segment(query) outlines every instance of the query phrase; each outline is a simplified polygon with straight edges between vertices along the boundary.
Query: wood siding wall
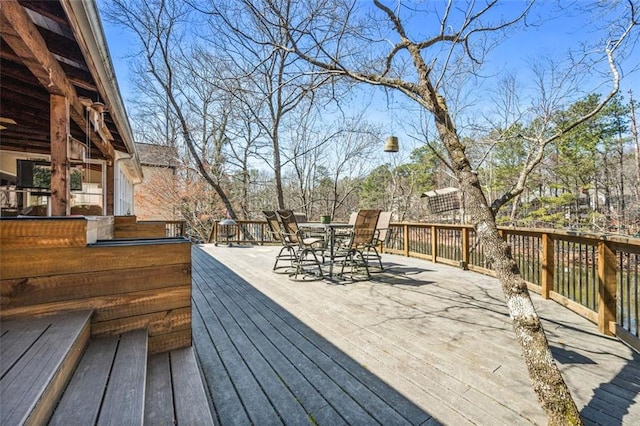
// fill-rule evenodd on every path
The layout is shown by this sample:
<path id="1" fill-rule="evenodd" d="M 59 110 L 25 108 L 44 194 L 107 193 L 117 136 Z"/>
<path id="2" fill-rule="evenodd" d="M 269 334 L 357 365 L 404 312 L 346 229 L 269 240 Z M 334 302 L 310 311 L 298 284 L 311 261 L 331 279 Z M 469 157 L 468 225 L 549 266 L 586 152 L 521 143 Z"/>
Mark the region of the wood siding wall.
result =
<path id="1" fill-rule="evenodd" d="M 187 240 L 180 238 L 166 238 L 119 241 L 103 241 L 86 245 L 86 219 L 54 219 L 47 220 L 0 220 L 0 319 L 57 312 L 65 312 L 90 309 L 94 311 L 92 326 L 92 335 L 116 333 L 147 327 L 149 334 L 149 350 L 152 354 L 191 345 L 191 246 Z"/>

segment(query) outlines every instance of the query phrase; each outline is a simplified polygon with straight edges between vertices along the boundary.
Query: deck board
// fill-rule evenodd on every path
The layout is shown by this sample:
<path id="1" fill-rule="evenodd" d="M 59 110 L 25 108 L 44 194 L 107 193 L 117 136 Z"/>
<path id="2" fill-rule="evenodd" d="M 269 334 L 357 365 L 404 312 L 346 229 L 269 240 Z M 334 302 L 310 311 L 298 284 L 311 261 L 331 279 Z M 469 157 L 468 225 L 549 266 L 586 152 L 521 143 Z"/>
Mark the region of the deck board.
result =
<path id="1" fill-rule="evenodd" d="M 50 420 L 49 425 L 95 424 L 99 415 L 104 394 L 109 378 L 118 342 L 118 336 L 106 336 L 92 340 L 89 344 L 75 371 Z"/>
<path id="2" fill-rule="evenodd" d="M 321 391 L 314 389 L 313 385 L 320 386 L 333 383 L 329 377 L 322 377 L 323 373 L 321 367 L 317 365 L 317 360 L 309 360 L 303 352 L 297 350 L 296 346 L 285 340 L 279 333 L 287 333 L 287 327 L 291 326 L 283 322 L 278 323 L 278 328 L 270 324 L 270 320 L 276 322 L 278 318 L 265 318 L 264 312 L 260 312 L 250 306 L 247 302 L 249 296 L 241 292 L 236 291 L 237 286 L 232 286 L 235 288 L 225 287 L 232 293 L 225 293 L 226 299 L 233 300 L 228 307 L 229 312 L 233 312 L 236 318 L 240 317 L 239 324 L 265 359 L 269 361 L 269 366 L 287 385 L 296 394 L 295 399 L 299 399 L 312 417 L 318 410 L 322 410 L 325 418 L 330 415 L 330 409 L 325 408 L 328 403 L 324 399 Z M 370 420 L 368 414 L 353 403 L 348 407 L 350 402 L 347 398 L 342 404 L 343 408 L 352 410 L 354 416 L 358 415 Z M 325 381 L 322 383 L 311 382 L 295 367 L 305 364 L 309 371 L 313 371 L 316 382 Z M 284 418 L 291 419 L 286 412 L 279 411 Z M 254 361 L 259 369 L 264 360 Z M 332 393 L 340 392 L 340 388 L 333 388 Z M 331 418 L 338 419 L 337 412 Z M 348 397 L 345 393 L 341 398 Z M 325 387 L 324 393 L 329 393 Z M 286 354 L 281 353 L 286 349 Z"/>
<path id="3" fill-rule="evenodd" d="M 109 380 L 97 425 L 142 425 L 144 417 L 145 388 L 147 365 L 147 331 L 143 329 L 123 333 L 120 337 Z"/>
<path id="4" fill-rule="evenodd" d="M 276 398 L 293 397 L 310 416 L 308 422 L 360 424 L 547 424 L 547 419 L 536 401 L 515 339 L 499 284 L 494 278 L 423 260 L 383 255 L 386 272 L 373 274 L 370 281 L 339 283 L 325 281 L 297 282 L 270 271 L 277 247 L 216 247 L 210 244 L 193 247 L 194 341 L 219 423 L 234 424 L 238 419 L 255 418 L 255 407 L 246 406 L 248 397 L 267 403 L 260 419 L 268 424 L 291 423 L 287 412 L 272 393 L 283 388 L 258 385 L 237 390 L 238 383 L 273 383 L 267 375 L 277 375 L 288 390 Z M 640 356 L 615 339 L 599 335 L 593 324 L 552 301 L 546 301 L 534 294 L 533 301 L 544 325 L 553 353 L 587 424 L 640 424 Z M 262 376 L 255 374 L 258 367 L 266 369 Z"/>
<path id="5" fill-rule="evenodd" d="M 262 339 L 267 340 L 266 336 L 273 340 L 274 347 L 286 348 L 286 355 L 294 366 L 306 361 L 313 364 L 320 374 L 332 373 L 324 379 L 337 387 L 337 383 L 342 383 L 342 389 L 353 394 L 358 394 L 359 402 L 368 413 L 365 418 L 372 416 L 384 424 L 397 424 L 408 421 L 402 416 L 416 416 L 413 421 L 419 423 L 425 420 L 424 413 L 411 404 L 402 405 L 398 402 L 404 402 L 404 398 L 399 398 L 394 405 L 392 401 L 399 395 L 394 392 L 389 392 L 387 387 L 376 388 L 377 381 L 371 379 L 370 374 L 358 374 L 363 371 L 360 366 L 354 364 L 350 358 L 337 351 L 323 339 L 306 327 L 297 327 L 300 322 L 262 295 L 247 291 L 236 281 L 236 285 L 225 287 L 229 292 L 228 296 L 238 301 L 238 310 L 243 311 L 251 318 L 260 318 L 264 316 L 266 320 L 260 322 L 267 324 L 274 323 L 272 327 L 264 329 Z M 321 394 L 331 395 L 340 389 L 324 389 Z M 286 374 L 288 365 L 282 367 L 282 374 Z M 340 398 L 333 397 L 333 404 L 339 403 Z M 278 333 L 282 334 L 285 339 L 278 339 Z M 273 355 L 267 354 L 268 358 L 273 360 Z M 341 397 L 350 397 L 348 393 Z"/>
<path id="6" fill-rule="evenodd" d="M 363 378 L 373 379 L 360 365 L 355 370 L 360 374 L 355 374 L 342 364 L 348 364 L 348 358 L 335 352 L 327 354 L 324 339 L 262 295 L 246 285 L 237 275 L 223 270 L 209 273 L 217 276 L 219 282 L 228 284 L 216 286 L 216 293 L 209 285 L 205 276 L 200 274 L 203 258 L 194 258 L 194 282 L 198 282 L 197 287 L 205 286 L 206 300 L 217 312 L 224 311 L 230 316 L 235 315 L 236 324 L 229 317 L 223 332 L 233 329 L 230 339 L 239 338 L 245 350 L 248 345 L 245 337 L 237 337 L 244 333 L 259 350 L 250 350 L 251 354 L 245 360 L 253 370 L 270 370 L 273 375 L 285 382 L 290 391 L 273 395 L 273 389 L 265 388 L 264 392 L 270 400 L 289 398 L 288 404 L 297 404 L 308 413 L 304 418 L 292 417 L 290 412 L 275 403 L 276 415 L 263 410 L 268 417 L 262 419 L 266 422 L 273 422 L 275 418 L 283 418 L 289 423 L 309 422 L 310 418 L 323 423 L 369 424 L 379 422 L 386 424 L 411 423 L 385 401 L 385 397 L 393 397 L 394 393 L 390 388 L 380 385 L 381 389 L 388 390 L 381 396 L 377 395 L 363 382 Z M 429 418 L 409 402 L 406 406 L 408 413 L 419 413 L 418 424 Z M 199 308 L 202 302 L 196 296 L 194 305 Z M 238 350 L 244 359 L 246 352 Z M 195 341 L 197 348 L 200 340 Z"/>
<path id="7" fill-rule="evenodd" d="M 3 334 L 1 339 L 0 352 L 0 377 L 4 377 L 7 372 L 28 350 L 43 334 L 50 325 L 49 319 L 34 319 L 30 321 L 26 320 L 14 320 L 9 328 L 3 327 Z"/>
<path id="8" fill-rule="evenodd" d="M 198 307 L 194 305 L 193 328 L 194 337 L 199 336 L 199 341 L 194 343 L 200 364 L 203 369 L 205 384 L 211 397 L 215 400 L 214 415 L 220 424 L 249 424 L 249 418 L 244 408 L 231 379 L 212 339 L 207 328 L 208 310 L 202 308 L 204 315 L 200 314 Z M 194 291 L 194 300 L 200 294 Z"/>
<path id="9" fill-rule="evenodd" d="M 194 352 L 192 347 L 173 350 L 170 354 L 173 396 L 175 402 L 176 424 L 207 426 L 214 424 L 206 394 L 202 384 L 201 375 L 197 363 Z M 147 424 L 157 424 L 152 421 Z"/>
<path id="10" fill-rule="evenodd" d="M 145 398 L 145 424 L 152 425 L 173 424 L 175 417 L 173 398 L 173 392 L 167 392 L 168 389 L 172 389 L 171 370 L 168 351 L 160 354 L 156 354 L 149 357 Z"/>
<path id="11" fill-rule="evenodd" d="M 2 327 L 4 331 L 0 344 L 9 356 L 0 358 L 3 374 L 0 380 L 0 393 L 2 397 L 2 410 L 0 410 L 0 424 L 22 424 L 26 422 L 38 423 L 47 419 L 51 413 L 57 391 L 64 386 L 88 339 L 90 312 L 78 312 L 67 314 L 45 316 L 31 320 L 17 320 L 3 321 Z M 27 345 L 22 345 L 13 337 L 26 334 Z M 32 322 L 34 326 L 35 333 L 26 332 Z M 16 353 L 19 348 L 24 351 L 20 354 Z M 5 338 L 9 344 L 4 348 Z"/>
<path id="12" fill-rule="evenodd" d="M 242 416 L 242 411 L 254 424 L 264 424 L 279 418 L 270 401 L 262 390 L 260 384 L 253 371 L 247 363 L 242 353 L 233 340 L 233 334 L 229 335 L 219 317 L 220 313 L 216 311 L 217 304 L 210 305 L 210 300 L 215 300 L 215 293 L 209 289 L 205 289 L 201 292 L 194 289 L 193 295 L 195 303 L 199 303 L 198 310 L 200 315 L 194 322 L 201 319 L 206 326 L 216 347 L 216 355 L 221 359 L 217 367 L 230 376 L 225 387 L 218 386 L 222 383 L 215 381 L 209 383 L 214 386 L 210 392 L 216 402 L 217 396 L 222 393 L 222 402 L 239 398 L 240 408 L 234 400 L 233 402 L 237 409 L 230 412 L 232 416 L 228 420 L 226 410 L 219 410 L 220 420 L 224 423 L 238 420 L 236 416 Z M 198 354 L 205 354 L 205 350 L 196 344 Z M 205 375 L 209 373 L 206 367 L 209 363 L 205 363 Z"/>

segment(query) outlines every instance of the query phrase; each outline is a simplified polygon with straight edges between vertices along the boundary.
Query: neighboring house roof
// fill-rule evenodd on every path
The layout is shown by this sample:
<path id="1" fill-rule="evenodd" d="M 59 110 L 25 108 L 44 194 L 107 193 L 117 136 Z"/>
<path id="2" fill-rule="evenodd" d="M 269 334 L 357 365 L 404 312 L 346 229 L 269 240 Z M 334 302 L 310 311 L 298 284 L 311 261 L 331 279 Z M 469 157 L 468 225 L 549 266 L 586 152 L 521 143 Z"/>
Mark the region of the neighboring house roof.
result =
<path id="1" fill-rule="evenodd" d="M 140 161 L 143 166 L 166 167 L 175 168 L 179 165 L 177 148 L 163 145 L 140 143 L 136 143 L 136 148 L 139 155 Z"/>
<path id="2" fill-rule="evenodd" d="M 142 178 L 142 173 L 130 126 L 118 86 L 95 0 L 2 0 L 0 11 L 0 34 L 2 38 L 0 57 L 2 61 L 0 69 L 3 86 L 0 92 L 1 118 L 15 122 L 2 129 L 0 148 L 45 154 L 50 153 L 50 137 L 49 108 L 51 94 L 63 95 L 69 101 L 71 118 L 70 133 L 73 138 L 82 142 L 91 142 L 91 157 L 109 160 L 124 158 L 126 166 L 135 177 Z M 96 102 L 102 102 L 107 106 L 103 116 L 106 137 L 101 138 L 96 134 L 87 134 L 87 124 L 90 120 L 86 108 Z"/>

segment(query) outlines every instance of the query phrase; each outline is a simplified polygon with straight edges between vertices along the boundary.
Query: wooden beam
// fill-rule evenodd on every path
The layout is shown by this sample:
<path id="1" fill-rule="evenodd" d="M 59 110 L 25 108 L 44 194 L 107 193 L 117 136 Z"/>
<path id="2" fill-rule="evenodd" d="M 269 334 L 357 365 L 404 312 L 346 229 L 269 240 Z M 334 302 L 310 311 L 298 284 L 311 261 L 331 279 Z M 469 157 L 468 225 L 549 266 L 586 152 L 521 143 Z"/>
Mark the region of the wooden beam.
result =
<path id="1" fill-rule="evenodd" d="M 44 40 L 26 10 L 15 0 L 3 0 L 0 6 L 0 34 L 4 40 L 18 56 L 24 64 L 49 93 L 66 97 L 71 107 L 70 116 L 82 129 L 86 128 L 86 121 L 84 115 L 84 108 L 79 100 L 75 89 L 67 78 L 63 69 L 49 50 Z M 98 147 L 103 154 L 109 159 L 113 159 L 114 155 L 113 145 L 90 131 L 91 142 Z"/>
<path id="2" fill-rule="evenodd" d="M 58 63 L 50 54 L 45 42 L 23 7 L 15 0 L 2 1 L 0 9 L 0 20 L 1 28 L 0 33 L 2 37 L 41 83 L 50 93 L 65 96 L 70 96 L 65 75 Z"/>
<path id="3" fill-rule="evenodd" d="M 67 98 L 63 96 L 52 94 L 50 104 L 51 175 L 51 213 L 55 216 L 68 216 L 70 213 L 70 170 L 67 155 L 67 150 L 68 136 L 70 132 L 69 117 L 69 106 Z"/>

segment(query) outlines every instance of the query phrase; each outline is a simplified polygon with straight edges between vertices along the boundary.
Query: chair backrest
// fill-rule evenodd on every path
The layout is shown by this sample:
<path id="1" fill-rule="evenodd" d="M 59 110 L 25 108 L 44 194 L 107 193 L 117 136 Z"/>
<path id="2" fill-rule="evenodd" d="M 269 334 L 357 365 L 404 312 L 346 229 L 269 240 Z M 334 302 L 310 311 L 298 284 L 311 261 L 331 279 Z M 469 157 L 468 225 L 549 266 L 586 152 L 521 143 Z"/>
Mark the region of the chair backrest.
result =
<path id="1" fill-rule="evenodd" d="M 282 225 L 282 233 L 285 239 L 288 243 L 297 244 L 301 243 L 301 239 L 299 236 L 300 232 L 294 212 L 291 210 L 285 209 L 276 211 Z"/>
<path id="2" fill-rule="evenodd" d="M 392 213 L 387 211 L 382 211 L 379 216 L 378 221 L 376 227 L 377 232 L 376 239 L 380 242 L 386 242 L 387 237 L 389 233 L 389 229 Z"/>
<path id="3" fill-rule="evenodd" d="M 308 222 L 306 213 L 302 212 L 295 212 L 293 213 L 298 223 L 304 223 Z"/>
<path id="4" fill-rule="evenodd" d="M 275 211 L 262 211 L 266 219 L 270 235 L 274 241 L 279 241 L 284 243 L 283 236 L 281 232 L 281 228 L 278 219 L 278 217 Z"/>
<path id="5" fill-rule="evenodd" d="M 358 214 L 358 212 L 352 212 L 350 215 L 350 217 L 348 223 L 350 225 L 355 225 Z"/>
<path id="6" fill-rule="evenodd" d="M 365 244 L 370 244 L 374 239 L 376 232 L 376 227 L 380 213 L 380 210 L 359 210 L 357 215 L 353 230 L 353 237 L 351 243 L 351 247 L 359 246 Z"/>

